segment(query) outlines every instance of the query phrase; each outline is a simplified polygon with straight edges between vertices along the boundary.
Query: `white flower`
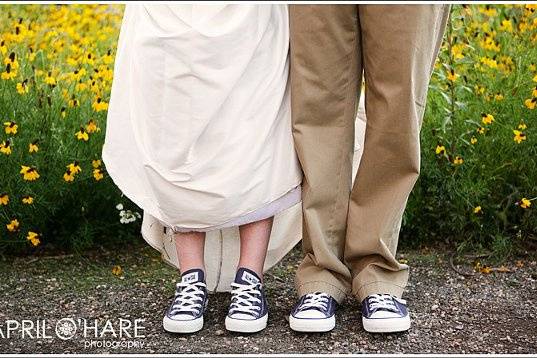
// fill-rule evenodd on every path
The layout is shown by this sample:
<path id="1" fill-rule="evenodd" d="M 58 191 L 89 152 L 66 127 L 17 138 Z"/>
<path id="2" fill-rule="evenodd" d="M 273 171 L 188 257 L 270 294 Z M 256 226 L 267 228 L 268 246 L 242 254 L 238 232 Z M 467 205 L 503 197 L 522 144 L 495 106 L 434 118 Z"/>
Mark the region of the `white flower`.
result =
<path id="1" fill-rule="evenodd" d="M 116 209 L 119 210 L 123 210 L 123 205 L 124 204 L 120 203 L 116 205 Z"/>
<path id="2" fill-rule="evenodd" d="M 141 218 L 141 217 L 140 213 L 131 211 L 132 210 L 121 210 L 119 213 L 120 219 L 120 223 L 125 224 L 136 221 L 137 218 Z"/>

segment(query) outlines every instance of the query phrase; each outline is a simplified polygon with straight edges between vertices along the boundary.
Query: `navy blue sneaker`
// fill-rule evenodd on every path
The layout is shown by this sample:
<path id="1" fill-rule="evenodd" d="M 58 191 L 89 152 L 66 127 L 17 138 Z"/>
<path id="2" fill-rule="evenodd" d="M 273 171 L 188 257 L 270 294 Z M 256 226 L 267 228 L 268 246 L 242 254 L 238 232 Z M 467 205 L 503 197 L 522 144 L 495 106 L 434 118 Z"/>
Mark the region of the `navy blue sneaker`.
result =
<path id="1" fill-rule="evenodd" d="M 405 300 L 401 299 L 389 294 L 375 294 L 367 296 L 362 303 L 362 320 L 364 329 L 369 332 L 376 333 L 385 333 L 407 331 L 410 327 L 410 319 Z"/>
<path id="2" fill-rule="evenodd" d="M 234 281 L 231 285 L 232 289 L 231 294 L 231 302 L 227 316 L 225 320 L 225 326 L 227 330 L 236 332 L 249 333 L 258 332 L 266 328 L 268 320 L 268 307 L 261 280 L 255 272 L 246 268 L 239 268 Z"/>
<path id="3" fill-rule="evenodd" d="M 204 274 L 203 270 L 197 269 L 193 269 L 183 272 L 181 282 L 177 283 L 175 295 L 172 303 L 166 312 L 163 321 L 164 330 L 175 333 L 191 333 L 196 332 L 202 329 L 204 322 L 203 315 L 207 307 L 208 300 Z"/>
<path id="4" fill-rule="evenodd" d="M 335 317 L 336 303 L 335 299 L 326 293 L 320 292 L 314 292 L 302 296 L 293 309 L 289 318 L 290 327 L 295 331 L 302 332 L 328 332 L 334 328 L 336 322 Z"/>

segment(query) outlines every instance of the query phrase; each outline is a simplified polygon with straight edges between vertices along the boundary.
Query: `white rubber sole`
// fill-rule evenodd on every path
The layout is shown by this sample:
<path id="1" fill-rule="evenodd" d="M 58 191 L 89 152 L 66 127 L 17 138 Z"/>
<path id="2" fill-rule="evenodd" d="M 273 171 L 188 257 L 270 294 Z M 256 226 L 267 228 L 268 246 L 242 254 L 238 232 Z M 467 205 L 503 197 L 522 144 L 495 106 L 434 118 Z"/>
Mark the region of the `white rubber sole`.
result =
<path id="1" fill-rule="evenodd" d="M 199 318 L 191 320 L 173 320 L 165 316 L 163 320 L 163 326 L 166 331 L 173 333 L 192 333 L 200 331 L 203 327 L 204 321 L 203 316 Z"/>
<path id="2" fill-rule="evenodd" d="M 362 317 L 363 328 L 367 331 L 371 333 L 386 333 L 401 332 L 409 330 L 410 326 L 410 318 L 407 314 L 407 316 L 403 318 L 395 318 L 373 319 L 369 319 Z"/>
<path id="3" fill-rule="evenodd" d="M 295 331 L 300 332 L 326 332 L 330 331 L 335 328 L 336 320 L 334 315 L 331 317 L 323 319 L 304 319 L 296 318 L 291 315 L 290 314 L 289 319 L 290 328 Z"/>
<path id="4" fill-rule="evenodd" d="M 255 333 L 260 331 L 266 328 L 268 320 L 268 312 L 266 315 L 258 319 L 252 320 L 246 320 L 234 319 L 228 316 L 226 316 L 225 322 L 225 326 L 228 331 L 244 333 Z"/>

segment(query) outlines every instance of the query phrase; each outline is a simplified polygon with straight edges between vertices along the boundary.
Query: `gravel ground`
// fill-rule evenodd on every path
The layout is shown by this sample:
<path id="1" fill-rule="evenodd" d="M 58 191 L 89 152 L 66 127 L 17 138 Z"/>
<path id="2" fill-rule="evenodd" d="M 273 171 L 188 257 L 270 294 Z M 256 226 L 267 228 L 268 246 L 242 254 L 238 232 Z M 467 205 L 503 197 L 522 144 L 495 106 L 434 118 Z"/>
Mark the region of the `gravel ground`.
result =
<path id="1" fill-rule="evenodd" d="M 161 327 L 161 318 L 172 296 L 177 273 L 161 261 L 154 250 L 144 245 L 135 245 L 127 250 L 99 250 L 79 256 L 4 258 L 0 262 L 0 353 L 263 353 L 537 353 L 537 264 L 535 256 L 527 256 L 504 263 L 511 272 L 480 273 L 466 277 L 452 269 L 445 249 L 406 250 L 399 256 L 411 265 L 411 280 L 405 297 L 409 302 L 413 324 L 409 332 L 399 334 L 375 335 L 367 333 L 361 328 L 360 305 L 350 297 L 337 312 L 338 326 L 328 334 L 297 334 L 288 328 L 287 315 L 295 300 L 293 277 L 300 254 L 297 248 L 265 277 L 271 316 L 266 330 L 259 334 L 243 335 L 228 333 L 223 326 L 229 298 L 227 294 L 212 295 L 204 329 L 196 334 L 183 336 L 166 333 Z M 117 334 L 119 319 L 129 320 L 142 319 L 144 337 L 130 338 L 113 338 L 109 329 L 103 339 L 82 337 L 79 326 L 72 339 L 62 340 L 55 335 L 56 324 L 60 318 L 99 320 L 97 326 L 102 334 L 107 319 L 111 321 L 112 328 Z M 45 322 L 45 337 L 22 338 L 20 329 L 11 332 L 10 338 L 5 338 L 9 319 Z M 459 271 L 472 273 L 472 259 L 462 259 L 456 262 Z M 121 266 L 123 272 L 114 276 L 111 268 L 115 265 Z M 129 342 L 134 346 L 126 347 Z"/>

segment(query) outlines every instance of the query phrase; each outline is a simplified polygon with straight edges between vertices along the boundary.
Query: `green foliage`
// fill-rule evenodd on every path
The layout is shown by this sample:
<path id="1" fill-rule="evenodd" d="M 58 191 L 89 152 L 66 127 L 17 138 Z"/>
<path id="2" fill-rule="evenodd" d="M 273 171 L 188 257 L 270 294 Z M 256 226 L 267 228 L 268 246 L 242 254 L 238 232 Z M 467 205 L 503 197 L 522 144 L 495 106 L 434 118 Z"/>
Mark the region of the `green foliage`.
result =
<path id="1" fill-rule="evenodd" d="M 537 212 L 534 207 L 537 194 L 537 109 L 530 109 L 524 102 L 537 96 L 535 89 L 537 85 L 537 39 L 536 12 L 528 6 L 466 6 L 454 6 L 443 46 L 432 77 L 422 133 L 422 166 L 420 178 L 411 196 L 405 215 L 404 234 L 408 241 L 424 243 L 436 238 L 453 241 L 461 245 L 474 247 L 481 246 L 503 254 L 509 253 L 516 240 L 529 240 L 537 231 Z M 515 141 L 515 130 L 520 131 L 519 142 Z M 531 203 L 525 208 L 523 197 Z M 488 113 L 494 118 L 490 124 Z"/>
<path id="2" fill-rule="evenodd" d="M 122 240 L 138 231 L 139 225 L 121 225 L 116 204 L 122 202 L 126 208 L 134 205 L 124 198 L 107 175 L 100 161 L 101 150 L 105 135 L 106 105 L 112 79 L 113 55 L 121 17 L 121 6 L 71 5 L 67 6 L 45 5 L 0 5 L 0 51 L 2 58 L 0 89 L 0 116 L 2 127 L 0 141 L 5 151 L 0 154 L 0 193 L 5 194 L 6 205 L 0 205 L 0 250 L 19 251 L 45 245 L 81 250 L 100 240 Z M 40 177 L 27 181 L 21 170 L 22 166 L 34 168 Z M 33 203 L 23 203 L 23 197 L 33 197 Z M 9 230 L 11 220 L 17 220 L 19 225 Z M 30 144 L 35 144 L 38 151 L 30 152 Z M 35 233 L 36 240 L 27 240 L 30 234 Z"/>

